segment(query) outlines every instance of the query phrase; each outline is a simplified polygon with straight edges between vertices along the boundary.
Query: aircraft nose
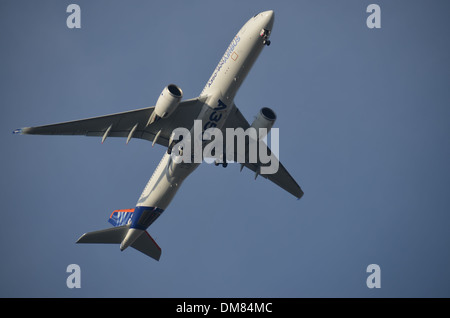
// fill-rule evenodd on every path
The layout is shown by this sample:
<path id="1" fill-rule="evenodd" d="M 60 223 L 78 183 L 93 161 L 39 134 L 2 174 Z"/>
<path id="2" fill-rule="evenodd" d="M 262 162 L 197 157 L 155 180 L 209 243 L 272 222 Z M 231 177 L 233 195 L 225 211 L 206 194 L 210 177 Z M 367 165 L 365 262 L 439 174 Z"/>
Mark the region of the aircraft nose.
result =
<path id="1" fill-rule="evenodd" d="M 265 28 L 269 30 L 272 30 L 273 25 L 274 21 L 274 12 L 273 10 L 269 10 L 264 12 L 263 11 L 262 16 L 263 16 L 265 20 L 266 26 Z"/>

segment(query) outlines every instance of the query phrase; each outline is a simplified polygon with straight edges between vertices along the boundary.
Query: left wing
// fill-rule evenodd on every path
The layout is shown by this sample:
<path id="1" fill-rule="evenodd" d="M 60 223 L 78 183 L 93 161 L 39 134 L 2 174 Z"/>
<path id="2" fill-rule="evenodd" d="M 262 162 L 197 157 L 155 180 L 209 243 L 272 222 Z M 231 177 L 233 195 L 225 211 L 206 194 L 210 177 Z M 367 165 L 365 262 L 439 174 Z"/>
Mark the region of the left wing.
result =
<path id="1" fill-rule="evenodd" d="M 14 133 L 21 134 L 54 135 L 76 135 L 95 136 L 102 137 L 102 143 L 108 137 L 123 137 L 128 138 L 127 142 L 132 138 L 137 138 L 154 141 L 156 135 L 158 135 L 156 143 L 167 147 L 172 132 L 175 128 L 182 127 L 186 128 L 190 130 L 204 103 L 199 98 L 195 98 L 181 102 L 175 111 L 167 118 L 162 119 L 149 125 L 146 127 L 148 120 L 154 110 L 154 106 L 121 113 L 55 124 L 35 127 L 28 127 L 15 130 Z"/>
<path id="2" fill-rule="evenodd" d="M 248 154 L 249 146 L 248 139 L 246 139 L 245 149 L 246 153 L 245 158 L 239 158 L 241 162 L 245 160 L 245 162 L 241 164 L 241 171 L 243 166 L 244 166 L 255 172 L 255 179 L 259 175 L 271 181 L 299 199 L 303 196 L 304 193 L 300 187 L 294 179 L 288 172 L 275 155 L 273 154 L 268 146 L 264 144 L 266 153 L 270 156 L 270 162 L 274 162 L 275 159 L 278 163 L 278 170 L 272 174 L 260 174 L 260 166 L 269 166 L 269 164 L 262 164 L 259 159 L 256 163 L 252 163 L 248 162 Z M 224 125 L 223 129 L 230 128 L 241 128 L 245 130 L 251 126 L 236 106 L 232 111 L 229 115 Z M 235 159 L 237 159 L 236 146 L 235 148 Z"/>

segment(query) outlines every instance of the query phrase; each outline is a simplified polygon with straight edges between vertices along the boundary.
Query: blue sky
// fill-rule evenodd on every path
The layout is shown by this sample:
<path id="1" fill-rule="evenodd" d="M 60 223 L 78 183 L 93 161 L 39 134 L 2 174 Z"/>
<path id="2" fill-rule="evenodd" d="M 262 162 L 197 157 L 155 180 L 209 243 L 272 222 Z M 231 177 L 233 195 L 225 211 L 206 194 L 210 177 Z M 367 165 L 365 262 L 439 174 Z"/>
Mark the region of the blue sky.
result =
<path id="1" fill-rule="evenodd" d="M 3 148 L 1 188 L 2 218 L 0 234 L 2 245 L 0 297 L 450 297 L 450 194 L 450 124 L 449 3 L 445 1 L 148 1 L 42 1 L 0 1 L 1 70 L 0 75 L 0 140 Z M 249 122 L 261 107 L 271 107 L 277 114 L 276 127 L 280 128 L 280 160 L 306 192 L 300 201 L 271 183 L 233 165 L 224 168 L 203 164 L 187 179 L 170 206 L 148 230 L 164 251 L 159 263 L 132 249 L 120 252 L 117 245 L 75 245 L 81 233 L 109 227 L 108 218 L 114 209 L 132 208 L 166 149 L 141 140 L 108 139 L 102 146 L 99 138 L 82 137 L 12 136 L 13 129 L 120 112 L 153 105 L 164 86 L 173 82 L 183 89 L 185 99 L 198 96 L 234 35 L 252 15 L 272 8 L 276 12 L 271 46 L 264 49 L 234 100 Z M 66 7 L 73 2 L 81 6 L 81 29 L 66 28 Z M 381 6 L 381 29 L 368 29 L 366 7 L 372 2 Z M 67 265 L 78 264 L 81 269 L 81 289 L 66 288 Z M 381 289 L 366 288 L 367 265 L 378 264 L 381 269 Z"/>

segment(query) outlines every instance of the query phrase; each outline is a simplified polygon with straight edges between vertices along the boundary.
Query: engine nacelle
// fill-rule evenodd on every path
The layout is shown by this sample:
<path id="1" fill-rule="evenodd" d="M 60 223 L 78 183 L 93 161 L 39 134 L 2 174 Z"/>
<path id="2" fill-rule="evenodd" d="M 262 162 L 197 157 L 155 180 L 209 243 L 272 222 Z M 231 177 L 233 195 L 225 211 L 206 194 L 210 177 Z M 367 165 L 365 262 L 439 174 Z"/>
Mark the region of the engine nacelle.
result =
<path id="1" fill-rule="evenodd" d="M 147 126 L 161 118 L 166 118 L 170 116 L 175 110 L 178 106 L 182 98 L 183 94 L 182 90 L 178 86 L 174 84 L 170 84 L 164 88 L 156 103 L 155 108 L 150 117 Z"/>
<path id="2" fill-rule="evenodd" d="M 256 118 L 251 125 L 251 127 L 255 128 L 258 136 L 258 139 L 264 138 L 269 132 L 273 126 L 275 122 L 276 118 L 276 114 L 275 113 L 272 109 L 265 107 L 259 111 L 259 112 Z M 267 130 L 265 133 L 261 132 L 260 134 L 259 128 L 266 128 Z"/>
<path id="3" fill-rule="evenodd" d="M 164 88 L 162 92 L 157 101 L 154 112 L 161 118 L 165 118 L 171 115 L 176 108 L 179 104 L 183 95 L 182 90 L 178 86 L 174 84 L 170 84 Z"/>

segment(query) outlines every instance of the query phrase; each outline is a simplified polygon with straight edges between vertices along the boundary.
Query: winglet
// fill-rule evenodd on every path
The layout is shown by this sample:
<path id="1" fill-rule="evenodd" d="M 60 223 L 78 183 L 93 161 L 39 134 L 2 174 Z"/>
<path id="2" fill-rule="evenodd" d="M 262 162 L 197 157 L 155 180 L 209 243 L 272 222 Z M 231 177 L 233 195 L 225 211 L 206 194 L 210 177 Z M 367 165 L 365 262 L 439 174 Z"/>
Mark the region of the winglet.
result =
<path id="1" fill-rule="evenodd" d="M 22 134 L 22 130 L 24 129 L 20 128 L 15 130 L 14 129 L 13 134 Z"/>

